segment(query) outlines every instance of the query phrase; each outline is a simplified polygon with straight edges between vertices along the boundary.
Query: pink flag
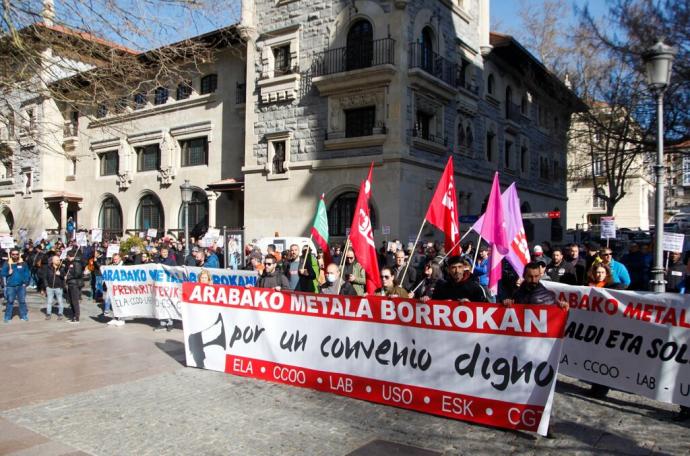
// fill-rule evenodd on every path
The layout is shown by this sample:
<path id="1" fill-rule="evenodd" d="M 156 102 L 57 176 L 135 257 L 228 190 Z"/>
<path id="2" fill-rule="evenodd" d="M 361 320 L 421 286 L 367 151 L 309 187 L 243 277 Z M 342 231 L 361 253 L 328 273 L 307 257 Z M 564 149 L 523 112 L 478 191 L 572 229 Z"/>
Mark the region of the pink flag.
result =
<path id="1" fill-rule="evenodd" d="M 491 252 L 489 278 L 489 290 L 492 295 L 496 295 L 499 281 L 502 275 L 501 261 L 508 252 L 510 243 L 506 231 L 506 223 L 500 191 L 498 172 L 496 172 L 494 178 L 486 210 L 484 214 L 483 221 L 479 234 L 486 241 L 491 244 Z"/>
<path id="2" fill-rule="evenodd" d="M 510 242 L 510 246 L 506 258 L 518 275 L 521 277 L 524 272 L 524 266 L 531 260 L 528 246 L 521 215 L 519 197 L 518 197 L 515 182 L 509 188 L 504 191 L 501 197 L 502 202 L 505 213 L 504 217 L 506 222 L 506 235 Z M 478 233 L 481 232 L 484 219 L 484 215 L 482 215 L 471 228 Z"/>

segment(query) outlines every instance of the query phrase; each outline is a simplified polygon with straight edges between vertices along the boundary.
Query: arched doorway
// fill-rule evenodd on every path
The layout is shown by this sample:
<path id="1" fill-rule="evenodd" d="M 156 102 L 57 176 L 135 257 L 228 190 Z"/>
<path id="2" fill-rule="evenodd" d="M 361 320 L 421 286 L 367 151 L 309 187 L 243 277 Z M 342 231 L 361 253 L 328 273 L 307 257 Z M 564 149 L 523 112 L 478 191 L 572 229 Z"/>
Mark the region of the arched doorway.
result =
<path id="1" fill-rule="evenodd" d="M 11 233 L 13 229 L 14 225 L 14 218 L 12 212 L 8 206 L 3 206 L 0 210 L 0 233 Z"/>
<path id="2" fill-rule="evenodd" d="M 103 232 L 103 241 L 109 241 L 115 239 L 123 234 L 123 220 L 121 207 L 117 199 L 113 196 L 109 196 L 103 200 L 99 211 L 98 222 L 98 226 Z"/>
<path id="3" fill-rule="evenodd" d="M 350 228 L 354 214 L 355 207 L 357 203 L 358 193 L 353 191 L 349 191 L 341 194 L 332 202 L 328 210 L 329 236 L 346 236 L 346 230 Z M 370 217 L 373 230 L 377 225 L 377 215 L 370 203 Z"/>
<path id="4" fill-rule="evenodd" d="M 145 231 L 151 228 L 157 229 L 158 235 L 162 236 L 164 233 L 164 212 L 160 201 L 157 196 L 150 194 L 145 194 L 140 200 L 136 214 L 136 222 L 135 226 L 138 231 Z"/>
<path id="5" fill-rule="evenodd" d="M 371 67 L 373 58 L 373 28 L 370 22 L 366 20 L 360 19 L 353 23 L 349 30 L 347 35 L 346 60 L 346 66 L 347 70 Z"/>
<path id="6" fill-rule="evenodd" d="M 426 27 L 422 30 L 421 43 L 421 67 L 426 71 L 434 75 L 434 33 L 430 27 Z"/>

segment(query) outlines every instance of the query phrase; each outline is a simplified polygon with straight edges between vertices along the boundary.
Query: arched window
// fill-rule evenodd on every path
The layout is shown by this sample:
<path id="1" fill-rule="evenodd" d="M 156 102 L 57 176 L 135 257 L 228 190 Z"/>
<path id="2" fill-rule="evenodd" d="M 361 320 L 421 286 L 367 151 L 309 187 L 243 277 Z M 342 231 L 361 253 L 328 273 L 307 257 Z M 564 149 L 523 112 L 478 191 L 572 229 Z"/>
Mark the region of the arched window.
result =
<path id="1" fill-rule="evenodd" d="M 136 230 L 143 231 L 152 228 L 157 229 L 159 235 L 164 235 L 164 213 L 159 199 L 155 195 L 149 194 L 140 199 L 136 215 Z"/>
<path id="2" fill-rule="evenodd" d="M 346 54 L 346 66 L 347 70 L 371 67 L 373 59 L 373 28 L 370 22 L 366 20 L 357 20 L 350 28 L 347 35 Z"/>
<path id="3" fill-rule="evenodd" d="M 355 208 L 358 196 L 358 192 L 345 192 L 337 197 L 330 206 L 328 210 L 329 235 L 338 236 L 345 236 L 347 231 L 351 226 Z M 376 222 L 377 218 L 375 211 L 370 204 L 370 214 L 372 229 L 377 226 Z"/>
<path id="4" fill-rule="evenodd" d="M 512 88 L 508 85 L 507 87 L 506 85 L 505 96 L 505 117 L 508 118 L 510 117 L 510 113 L 512 108 Z"/>
<path id="5" fill-rule="evenodd" d="M 457 143 L 458 149 L 461 149 L 465 147 L 466 143 L 466 134 L 464 126 L 462 122 L 462 121 L 458 123 L 457 134 Z"/>
<path id="6" fill-rule="evenodd" d="M 122 212 L 119 204 L 116 198 L 111 196 L 107 198 L 103 201 L 99 212 L 98 223 L 99 228 L 103 230 L 103 240 L 110 240 L 122 235 L 123 231 L 122 220 Z"/>
<path id="7" fill-rule="evenodd" d="M 421 67 L 426 71 L 433 74 L 434 72 L 434 35 L 432 29 L 429 27 L 425 27 L 422 32 L 421 39 L 420 54 L 421 52 Z"/>
<path id="8" fill-rule="evenodd" d="M 489 75 L 487 79 L 487 92 L 490 96 L 494 94 L 495 86 L 495 78 L 494 78 L 493 74 L 489 74 Z"/>
<path id="9" fill-rule="evenodd" d="M 194 190 L 189 206 L 189 223 L 190 231 L 197 232 L 197 231 L 204 232 L 208 229 L 208 199 L 206 193 L 200 190 Z M 185 225 L 184 212 L 184 205 L 181 205 L 179 215 L 179 228 L 183 230 Z"/>
<path id="10" fill-rule="evenodd" d="M 14 225 L 14 220 L 13 215 L 9 207 L 5 206 L 0 211 L 0 232 L 12 232 Z"/>

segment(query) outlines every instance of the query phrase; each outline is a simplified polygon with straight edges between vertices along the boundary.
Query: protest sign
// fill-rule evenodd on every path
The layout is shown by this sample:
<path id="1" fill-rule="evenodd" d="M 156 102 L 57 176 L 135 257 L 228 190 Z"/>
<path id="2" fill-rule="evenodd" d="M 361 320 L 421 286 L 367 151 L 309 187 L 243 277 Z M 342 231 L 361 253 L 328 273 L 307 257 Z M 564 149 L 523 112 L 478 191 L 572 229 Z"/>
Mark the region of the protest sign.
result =
<path id="1" fill-rule="evenodd" d="M 355 398 L 498 427 L 546 432 L 567 313 L 556 306 L 503 306 L 483 303 L 417 302 L 377 296 L 357 297 L 278 292 L 266 289 L 183 283 L 183 323 L 187 365 L 324 391 Z"/>
<path id="2" fill-rule="evenodd" d="M 605 385 L 661 401 L 690 406 L 690 310 L 690 299 L 680 294 L 638 292 L 566 285 L 554 282 L 544 282 L 545 286 L 570 303 L 570 314 L 565 332 L 565 338 L 559 372 L 579 379 Z"/>
<path id="3" fill-rule="evenodd" d="M 601 239 L 616 239 L 616 234 L 615 217 L 601 217 Z"/>
<path id="4" fill-rule="evenodd" d="M 112 258 L 113 255 L 119 253 L 120 249 L 120 245 L 118 244 L 109 244 L 107 248 L 106 255 L 107 258 Z"/>
<path id="5" fill-rule="evenodd" d="M 159 264 L 148 264 L 133 266 L 105 266 L 101 268 L 103 279 L 107 286 L 107 291 L 111 301 L 113 312 L 116 317 L 147 317 L 161 319 L 181 319 L 181 286 L 184 281 L 196 281 L 201 268 L 197 267 L 172 267 Z M 207 269 L 211 274 L 213 283 L 239 285 L 256 285 L 257 273 L 250 271 L 234 271 L 219 269 Z"/>
<path id="6" fill-rule="evenodd" d="M 102 242 L 102 229 L 99 229 L 95 228 L 91 230 L 91 241 L 94 242 Z"/>
<path id="7" fill-rule="evenodd" d="M 0 236 L 0 247 L 4 249 L 10 249 L 14 247 L 15 245 L 14 239 L 10 236 L 4 235 L 5 236 Z"/>
<path id="8" fill-rule="evenodd" d="M 155 238 L 156 238 L 157 234 L 157 229 L 153 228 L 149 228 L 146 233 L 146 237 Z"/>
<path id="9" fill-rule="evenodd" d="M 664 232 L 663 239 L 663 250 L 673 252 L 683 252 L 684 234 L 680 233 L 670 233 Z"/>
<path id="10" fill-rule="evenodd" d="M 382 235 L 390 235 L 390 226 L 388 225 L 383 225 L 381 231 Z"/>
<path id="11" fill-rule="evenodd" d="M 76 233 L 75 238 L 78 246 L 86 246 L 88 245 L 87 234 L 86 232 L 81 231 Z"/>

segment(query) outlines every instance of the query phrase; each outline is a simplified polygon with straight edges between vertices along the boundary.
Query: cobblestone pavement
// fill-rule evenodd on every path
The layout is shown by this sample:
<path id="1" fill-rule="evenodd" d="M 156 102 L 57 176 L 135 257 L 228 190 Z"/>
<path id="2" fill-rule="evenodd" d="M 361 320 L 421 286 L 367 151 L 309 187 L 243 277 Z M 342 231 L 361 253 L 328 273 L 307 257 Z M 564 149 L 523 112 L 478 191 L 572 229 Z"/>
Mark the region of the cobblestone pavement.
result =
<path id="1" fill-rule="evenodd" d="M 30 292 L 30 322 L 21 322 L 16 316 L 11 324 L 0 326 L 0 362 L 4 392 L 0 397 L 0 454 L 25 455 L 57 455 L 78 454 L 113 455 L 345 455 L 376 439 L 395 442 L 450 455 L 559 454 L 690 455 L 690 423 L 679 424 L 669 421 L 675 407 L 616 391 L 605 402 L 585 397 L 585 384 L 562 376 L 557 389 L 551 428 L 555 438 L 547 439 L 528 433 L 499 430 L 313 391 L 183 367 L 182 331 L 152 332 L 154 320 L 137 320 L 122 327 L 109 327 L 94 317 L 99 311 L 88 298 L 83 306 L 81 325 L 72 325 L 53 319 L 45 322 L 38 296 Z"/>

